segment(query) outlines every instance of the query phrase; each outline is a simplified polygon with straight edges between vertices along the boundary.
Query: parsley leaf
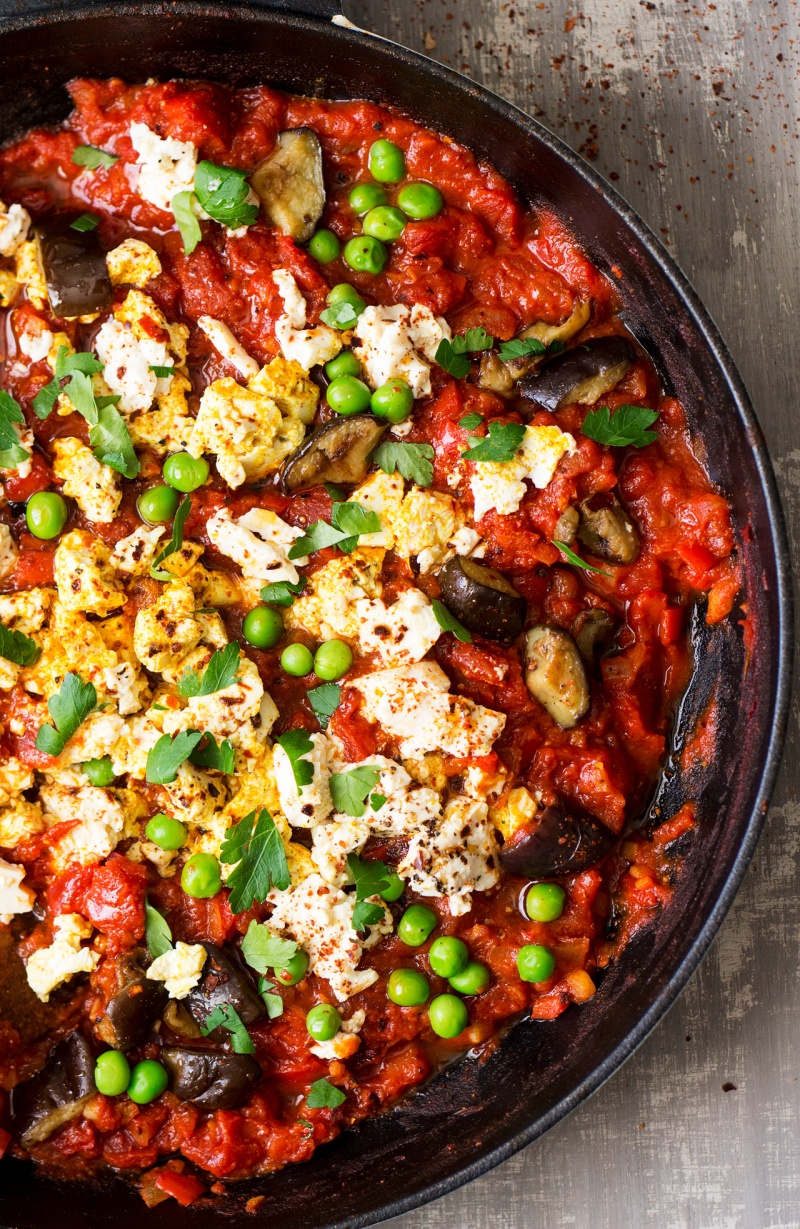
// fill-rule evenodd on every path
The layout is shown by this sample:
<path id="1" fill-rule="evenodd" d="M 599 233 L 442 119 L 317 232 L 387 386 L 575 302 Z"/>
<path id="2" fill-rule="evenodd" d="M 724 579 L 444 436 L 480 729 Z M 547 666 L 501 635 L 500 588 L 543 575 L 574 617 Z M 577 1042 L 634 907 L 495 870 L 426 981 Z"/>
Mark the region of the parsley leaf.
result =
<path id="1" fill-rule="evenodd" d="M 282 747 L 289 758 L 298 790 L 302 793 L 302 788 L 312 782 L 314 774 L 314 765 L 305 756 L 312 751 L 314 746 L 309 732 L 301 728 L 288 730 L 274 741 Z"/>
<path id="2" fill-rule="evenodd" d="M 343 301 L 328 307 L 320 313 L 320 319 L 326 324 L 337 329 L 344 330 L 351 328 L 356 324 L 360 312 L 352 302 Z M 361 311 L 365 310 L 362 305 Z"/>
<path id="3" fill-rule="evenodd" d="M 244 912 L 256 902 L 263 902 L 273 887 L 283 890 L 289 887 L 291 882 L 282 838 L 269 812 L 263 808 L 258 814 L 255 810 L 226 831 L 220 854 L 220 861 L 235 867 L 227 879 L 227 885 L 231 890 L 228 904 L 234 914 Z"/>
<path id="4" fill-rule="evenodd" d="M 348 869 L 354 880 L 356 889 L 356 899 L 360 901 L 378 894 L 389 887 L 391 882 L 391 871 L 384 862 L 363 860 L 352 852 L 347 858 Z"/>
<path id="5" fill-rule="evenodd" d="M 457 353 L 462 351 L 479 352 L 491 349 L 494 343 L 494 338 L 481 327 L 476 327 L 467 330 L 463 337 L 459 335 L 453 338 L 453 346 Z"/>
<path id="6" fill-rule="evenodd" d="M 191 506 L 191 494 L 186 494 L 180 504 L 173 519 L 173 527 L 171 539 L 156 557 L 150 568 L 150 574 L 152 578 L 164 581 L 171 581 L 175 578 L 167 571 L 158 567 L 161 562 L 181 548 L 183 544 L 183 531 Z"/>
<path id="7" fill-rule="evenodd" d="M 557 547 L 565 556 L 570 563 L 586 571 L 599 574 L 613 579 L 613 574 L 607 572 L 600 568 L 585 562 L 566 544 L 560 541 L 554 540 L 553 545 Z"/>
<path id="8" fill-rule="evenodd" d="M 255 1046 L 245 1026 L 238 1013 L 232 1005 L 225 1003 L 216 1007 L 210 1012 L 201 1028 L 202 1035 L 207 1036 L 220 1027 L 225 1029 L 231 1034 L 232 1046 L 235 1054 L 251 1054 L 255 1052 Z"/>
<path id="9" fill-rule="evenodd" d="M 102 167 L 108 169 L 119 160 L 119 156 L 111 154 L 91 145 L 79 145 L 73 150 L 72 159 L 73 164 L 92 170 Z"/>
<path id="10" fill-rule="evenodd" d="M 241 952 L 249 965 L 259 973 L 264 974 L 268 968 L 285 968 L 298 951 L 298 946 L 296 942 L 275 936 L 269 929 L 268 925 L 252 920 L 242 942 Z"/>
<path id="11" fill-rule="evenodd" d="M 103 365 L 92 354 L 85 352 L 70 354 L 66 346 L 61 346 L 58 352 L 54 379 L 39 392 L 33 400 L 33 408 L 39 418 L 46 419 L 54 407 L 60 393 L 64 392 L 77 412 L 83 416 L 90 425 L 89 440 L 96 459 L 132 479 L 139 473 L 140 465 L 131 441 L 127 426 L 115 407 L 120 398 L 116 396 L 95 397 L 91 377 L 103 370 Z"/>
<path id="12" fill-rule="evenodd" d="M 162 735 L 148 753 L 146 764 L 146 782 L 153 784 L 168 784 L 175 780 L 179 768 L 189 757 L 204 735 L 201 731 L 189 730 L 178 733 L 173 740 L 169 734 Z"/>
<path id="13" fill-rule="evenodd" d="M 612 413 L 606 405 L 589 411 L 581 428 L 582 433 L 600 444 L 622 447 L 626 446 L 643 447 L 655 441 L 658 437 L 656 432 L 647 430 L 658 418 L 660 412 L 644 407 L 629 405 L 622 405 Z"/>
<path id="14" fill-rule="evenodd" d="M 205 160 L 198 163 L 194 178 L 194 190 L 201 206 L 211 218 L 232 230 L 253 224 L 258 216 L 258 205 L 247 201 L 250 191 L 245 171 L 219 166 Z"/>
<path id="15" fill-rule="evenodd" d="M 433 612 L 440 627 L 445 631 L 451 631 L 461 643 L 472 643 L 472 638 L 469 632 L 441 601 L 434 599 L 432 602 Z"/>
<path id="16" fill-rule="evenodd" d="M 397 469 L 403 478 L 415 482 L 421 487 L 430 487 L 433 480 L 433 470 L 434 448 L 429 444 L 386 441 L 378 446 L 371 459 L 387 474 L 393 474 Z"/>
<path id="17" fill-rule="evenodd" d="M 361 934 L 368 926 L 376 925 L 381 922 L 385 915 L 385 909 L 380 905 L 366 901 L 357 901 L 353 911 L 352 922 L 352 929 Z"/>
<path id="18" fill-rule="evenodd" d="M 30 452 L 21 445 L 19 435 L 12 424 L 16 423 L 25 424 L 25 418 L 18 403 L 6 390 L 0 390 L 0 467 L 9 469 L 14 468 L 30 456 Z"/>
<path id="19" fill-rule="evenodd" d="M 82 213 L 70 224 L 70 228 L 82 233 L 96 229 L 99 225 L 98 219 L 93 215 L 89 213 Z"/>
<path id="20" fill-rule="evenodd" d="M 36 749 L 53 756 L 59 755 L 66 743 L 75 733 L 84 720 L 97 707 L 97 697 L 94 685 L 90 682 L 84 683 L 78 674 L 70 672 L 65 675 L 59 691 L 49 698 L 47 706 L 55 725 L 45 724 L 39 727 L 36 740 Z"/>
<path id="21" fill-rule="evenodd" d="M 319 723 L 322 730 L 326 730 L 330 718 L 339 705 L 341 698 L 341 686 L 336 683 L 330 682 L 309 690 L 306 696 Z"/>
<path id="22" fill-rule="evenodd" d="M 330 778 L 330 791 L 336 811 L 356 817 L 360 817 L 365 813 L 367 797 L 377 784 L 380 778 L 380 771 L 373 766 L 364 765 L 345 772 L 332 774 Z"/>
<path id="23" fill-rule="evenodd" d="M 460 419 L 458 425 L 463 429 L 467 431 L 473 431 L 484 422 L 484 418 L 480 413 L 472 412 Z"/>
<path id="24" fill-rule="evenodd" d="M 206 741 L 197 746 L 189 757 L 189 761 L 196 766 L 208 768 L 230 775 L 234 773 L 235 767 L 234 748 L 228 739 L 222 740 L 218 745 L 212 735 L 207 730 L 204 736 Z"/>
<path id="25" fill-rule="evenodd" d="M 293 604 L 295 597 L 301 594 L 306 584 L 306 578 L 301 576 L 297 582 L 284 581 L 269 583 L 261 589 L 261 597 L 263 601 L 269 604 L 282 607 L 289 607 Z"/>
<path id="26" fill-rule="evenodd" d="M 374 792 L 370 797 L 370 806 L 376 812 L 380 810 L 387 800 L 386 796 Z"/>
<path id="27" fill-rule="evenodd" d="M 178 693 L 184 698 L 209 696 L 234 684 L 239 663 L 240 649 L 238 642 L 232 641 L 222 649 L 214 652 L 204 673 L 201 680 L 194 669 L 188 668 L 184 671 L 178 684 Z"/>
<path id="28" fill-rule="evenodd" d="M 174 365 L 167 365 L 163 366 L 150 364 L 148 369 L 160 379 L 164 379 L 169 378 L 175 375 L 175 369 Z"/>
<path id="29" fill-rule="evenodd" d="M 171 201 L 171 206 L 174 217 L 183 242 L 184 254 L 190 255 L 202 239 L 202 232 L 199 221 L 193 209 L 193 203 L 197 199 L 192 191 L 183 191 L 176 194 Z"/>
<path id="30" fill-rule="evenodd" d="M 169 926 L 163 915 L 145 898 L 145 936 L 150 956 L 154 960 L 173 948 L 173 937 Z"/>
<path id="31" fill-rule="evenodd" d="M 451 341 L 444 339 L 439 343 L 435 356 L 435 361 L 457 379 L 466 376 L 470 369 L 470 362 L 465 356 L 467 352 L 479 352 L 491 349 L 494 339 L 481 327 L 469 329 L 464 335 L 455 335 Z"/>
<path id="32" fill-rule="evenodd" d="M 263 977 L 258 977 L 258 990 L 266 1007 L 269 1020 L 278 1018 L 283 1014 L 284 1006 L 282 997 L 274 992 L 275 988 L 275 983 L 266 981 Z"/>
<path id="33" fill-rule="evenodd" d="M 30 666 L 39 658 L 41 650 L 34 640 L 16 630 L 10 629 L 0 623 L 0 656 L 20 666 Z"/>
<path id="34" fill-rule="evenodd" d="M 101 399 L 97 399 L 96 404 L 97 422 L 90 427 L 89 441 L 97 460 L 130 479 L 136 477 L 140 469 L 140 463 L 133 446 L 127 425 L 115 407 L 110 404 L 99 405 Z"/>
<path id="35" fill-rule="evenodd" d="M 306 1103 L 309 1108 L 335 1108 L 341 1105 L 346 1099 L 346 1094 L 340 1089 L 330 1084 L 327 1079 L 322 1078 L 313 1082 L 307 1095 Z"/>
<path id="36" fill-rule="evenodd" d="M 333 483 L 327 482 L 323 484 L 323 485 L 332 502 L 343 502 L 347 500 L 347 495 L 343 488 Z"/>
<path id="37" fill-rule="evenodd" d="M 523 424 L 493 421 L 488 424 L 488 434 L 485 438 L 470 437 L 470 449 L 462 451 L 462 457 L 473 462 L 503 462 L 511 460 L 517 451 L 524 437 L 526 428 Z"/>
<path id="38" fill-rule="evenodd" d="M 333 502 L 330 525 L 324 521 L 317 521 L 307 527 L 306 534 L 295 542 L 288 553 L 289 559 L 295 560 L 329 546 L 337 546 L 343 553 L 350 553 L 357 545 L 358 537 L 364 534 L 381 531 L 381 524 L 378 515 L 355 502 Z"/>
<path id="39" fill-rule="evenodd" d="M 534 356 L 540 356 L 546 354 L 552 356 L 564 350 L 564 343 L 558 340 L 554 340 L 547 344 L 535 337 L 514 339 L 500 344 L 499 351 L 500 360 L 507 361 Z"/>

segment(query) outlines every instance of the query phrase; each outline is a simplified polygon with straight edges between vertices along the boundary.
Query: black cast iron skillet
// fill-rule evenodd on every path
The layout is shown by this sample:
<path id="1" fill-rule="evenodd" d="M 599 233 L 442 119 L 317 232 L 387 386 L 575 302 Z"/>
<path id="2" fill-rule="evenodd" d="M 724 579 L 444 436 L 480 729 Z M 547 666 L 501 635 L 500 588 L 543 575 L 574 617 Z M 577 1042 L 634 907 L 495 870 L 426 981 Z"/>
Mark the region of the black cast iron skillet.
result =
<path id="1" fill-rule="evenodd" d="M 297 1229 L 355 1229 L 407 1211 L 484 1172 L 542 1134 L 603 1082 L 631 1054 L 677 996 L 711 942 L 743 876 L 757 840 L 779 760 L 790 686 L 791 605 L 786 537 L 772 470 L 746 391 L 711 320 L 686 281 L 639 219 L 605 182 L 534 120 L 459 75 L 401 47 L 328 22 L 336 0 L 295 0 L 266 9 L 187 3 L 138 3 L 20 17 L 14 0 L 0 0 L 0 12 L 11 17 L 0 30 L 0 138 L 6 141 L 33 125 L 58 122 L 68 113 L 63 83 L 75 75 L 120 76 L 132 81 L 193 75 L 238 84 L 261 82 L 333 98 L 364 97 L 395 104 L 421 122 L 451 134 L 498 167 L 526 199 L 554 205 L 602 270 L 615 270 L 626 322 L 655 359 L 666 390 L 682 399 L 708 472 L 731 499 L 744 579 L 742 598 L 754 633 L 748 659 L 737 617 L 709 630 L 696 619 L 697 669 L 675 726 L 676 753 L 712 694 L 719 700 L 720 725 L 715 757 L 707 767 L 688 774 L 673 760 L 658 789 L 661 815 L 671 815 L 685 797 L 698 800 L 698 824 L 672 905 L 629 945 L 588 1005 L 570 1009 L 554 1023 L 521 1022 L 489 1061 L 458 1063 L 397 1109 L 319 1150 L 310 1162 L 241 1186 L 232 1197 L 209 1208 L 182 1209 L 171 1200 L 148 1212 L 134 1189 L 117 1176 L 80 1186 L 55 1182 L 10 1159 L 0 1166 L 0 1222 L 15 1229 L 116 1229 L 129 1217 L 158 1229 L 226 1223 L 235 1227 L 279 1222 Z M 256 1216 L 243 1212 L 242 1201 L 255 1194 L 266 1196 Z"/>

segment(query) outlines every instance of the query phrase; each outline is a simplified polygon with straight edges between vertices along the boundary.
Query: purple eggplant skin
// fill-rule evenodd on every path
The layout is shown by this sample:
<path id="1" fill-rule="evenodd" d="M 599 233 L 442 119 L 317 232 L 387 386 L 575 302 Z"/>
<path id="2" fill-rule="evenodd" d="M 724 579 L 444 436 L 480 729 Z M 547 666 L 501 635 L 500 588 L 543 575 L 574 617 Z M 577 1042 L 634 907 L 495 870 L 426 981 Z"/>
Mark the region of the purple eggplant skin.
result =
<path id="1" fill-rule="evenodd" d="M 344 417 L 338 416 L 314 431 L 295 452 L 287 458 L 281 471 L 281 490 L 289 495 L 303 493 L 326 483 L 354 485 L 365 479 L 372 454 L 389 424 L 380 421 L 368 413 Z"/>
<path id="2" fill-rule="evenodd" d="M 145 1040 L 153 1023 L 158 1019 L 169 1001 L 169 996 L 162 982 L 148 980 L 143 973 L 131 981 L 112 997 L 108 1004 L 105 1014 L 96 1027 L 97 1035 L 109 1045 L 122 1052 L 130 1051 Z"/>
<path id="3" fill-rule="evenodd" d="M 566 405 L 579 404 L 593 405 L 620 381 L 637 359 L 636 350 L 630 341 L 620 335 L 593 339 L 559 354 L 545 363 L 535 372 L 527 376 L 518 387 L 522 397 L 534 403 L 536 407 L 552 412 Z"/>
<path id="4" fill-rule="evenodd" d="M 46 1139 L 58 1128 L 78 1116 L 89 1099 L 96 1091 L 94 1076 L 95 1060 L 88 1040 L 76 1030 L 53 1048 L 43 1069 L 32 1078 L 14 1089 L 11 1098 L 11 1109 L 14 1127 L 24 1148 Z"/>
<path id="5" fill-rule="evenodd" d="M 40 261 L 44 274 L 50 307 L 54 315 L 63 318 L 73 318 L 97 313 L 110 306 L 113 300 L 113 291 L 98 230 L 77 231 L 71 225 L 79 215 L 72 213 L 59 213 L 38 221 L 34 227 Z"/>
<path id="6" fill-rule="evenodd" d="M 171 1073 L 171 1091 L 181 1100 L 188 1100 L 206 1110 L 228 1109 L 237 1107 L 245 1101 L 261 1073 L 261 1066 L 250 1055 L 222 1053 L 211 1050 L 195 1050 L 184 1047 L 171 1047 L 161 1050 L 161 1060 Z"/>
<path id="7" fill-rule="evenodd" d="M 208 956 L 200 982 L 182 1002 L 192 1017 L 203 1028 L 207 1018 L 215 1008 L 227 1005 L 234 1008 L 245 1025 L 251 1024 L 265 1014 L 266 1008 L 254 985 L 247 967 L 235 949 L 219 947 L 210 943 L 204 943 Z M 213 1039 L 223 1041 L 229 1037 L 228 1031 L 220 1027 L 208 1035 Z"/>
<path id="8" fill-rule="evenodd" d="M 531 879 L 538 879 L 581 872 L 595 865 L 605 857 L 614 845 L 616 839 L 611 832 L 587 817 L 570 814 L 558 806 L 548 806 L 527 825 L 516 830 L 500 851 L 499 860 L 504 870 L 508 873 Z"/>

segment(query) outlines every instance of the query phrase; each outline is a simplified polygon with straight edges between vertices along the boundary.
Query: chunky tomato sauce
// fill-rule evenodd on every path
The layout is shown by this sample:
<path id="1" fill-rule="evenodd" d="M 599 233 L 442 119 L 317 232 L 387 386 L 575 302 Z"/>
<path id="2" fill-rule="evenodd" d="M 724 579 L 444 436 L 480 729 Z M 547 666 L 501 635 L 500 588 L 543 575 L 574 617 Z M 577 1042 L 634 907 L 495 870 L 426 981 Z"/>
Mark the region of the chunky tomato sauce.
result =
<path id="1" fill-rule="evenodd" d="M 0 1025 L 0 1146 L 79 1175 L 105 1164 L 140 1174 L 145 1199 L 190 1202 L 224 1182 L 302 1161 L 345 1128 L 382 1111 L 464 1051 L 490 1047 L 502 1027 L 522 1015 L 549 1022 L 593 996 L 598 974 L 632 935 L 669 905 L 678 859 L 694 821 L 689 804 L 648 835 L 635 829 L 667 751 L 675 708 L 692 672 L 688 619 L 698 601 L 709 624 L 730 616 L 739 586 L 729 510 L 694 453 L 682 405 L 662 394 L 650 359 L 637 347 L 635 359 L 597 404 L 657 409 L 656 441 L 639 447 L 608 446 L 581 432 L 590 404 L 568 402 L 550 411 L 493 390 L 475 354 L 464 378 L 430 362 L 431 392 L 417 399 L 403 443 L 433 445 L 433 491 L 454 494 L 471 516 L 469 483 L 453 481 L 471 436 L 490 423 L 558 427 L 575 445 L 541 489 L 529 482 L 515 512 L 487 511 L 474 526 L 485 545 L 479 563 L 500 571 L 527 604 L 526 629 L 538 624 L 577 638 L 589 615 L 609 633 L 584 658 L 591 700 L 578 722 L 565 728 L 527 687 L 524 637 L 507 644 L 476 634 L 468 640 L 444 631 L 429 653 L 457 695 L 506 718 L 489 754 L 464 758 L 445 753 L 429 765 L 433 787 L 458 798 L 471 772 L 483 777 L 499 848 L 514 839 L 512 795 L 522 789 L 537 805 L 573 812 L 613 837 L 596 863 L 574 873 L 544 876 L 567 892 L 562 915 L 549 923 L 530 920 L 523 902 L 531 877 L 504 871 L 459 914 L 444 896 L 421 895 L 410 886 L 390 908 L 395 928 L 362 954 L 360 967 L 377 970 L 377 981 L 339 1005 L 347 1018 L 363 1010 L 359 1047 L 344 1060 L 312 1054 L 305 1016 L 316 1003 L 336 1002 L 326 981 L 312 971 L 293 986 L 277 985 L 283 1011 L 248 1026 L 261 1075 L 242 1104 L 208 1111 L 168 1089 L 147 1104 L 96 1091 L 69 1121 L 23 1149 L 10 1114 L 9 1092 L 42 1066 L 52 1043 L 78 1028 L 99 1052 L 96 1029 L 119 986 L 120 959 L 144 945 L 146 898 L 166 919 L 174 942 L 238 948 L 251 923 L 269 921 L 273 904 L 263 900 L 236 914 L 226 886 L 208 899 L 188 895 L 175 871 L 162 877 L 151 861 L 129 859 L 130 832 L 100 861 L 54 862 L 54 849 L 80 818 L 48 823 L 0 854 L 24 868 L 36 909 L 12 922 L 15 949 L 23 961 L 52 943 L 54 918 L 73 913 L 89 922 L 96 967 L 53 992 L 44 1033 Z M 0 153 L 0 196 L 39 219 L 61 209 L 92 213 L 105 251 L 135 236 L 157 252 L 162 272 L 147 282 L 146 293 L 169 321 L 189 325 L 190 412 L 213 381 L 242 377 L 197 325 L 202 316 L 224 322 L 259 367 L 281 355 L 275 326 L 286 309 L 272 271 L 289 270 L 307 305 L 307 326 L 318 326 L 330 287 L 346 281 L 371 305 L 419 305 L 446 319 L 454 336 L 481 327 L 500 345 L 534 326 L 562 326 L 583 302 L 591 309 L 569 347 L 627 334 L 614 291 L 553 213 L 527 211 L 505 179 L 462 146 L 378 105 L 288 97 L 266 87 L 235 91 L 211 84 L 79 80 L 70 87 L 76 109 L 60 131 L 33 131 Z M 273 152 L 280 132 L 310 127 L 322 143 L 327 202 L 320 222 L 343 242 L 360 230 L 348 197 L 354 184 L 368 182 L 370 145 L 383 137 L 403 149 L 408 179 L 436 185 L 446 202 L 435 217 L 407 222 L 381 273 L 357 272 L 340 257 L 325 265 L 262 218 L 239 233 L 203 220 L 202 239 L 189 255 L 171 214 L 144 199 L 132 185 L 132 123 L 197 147 L 199 158 L 250 172 Z M 53 442 L 69 437 L 88 443 L 88 424 L 78 412 L 36 417 L 32 400 L 54 377 L 47 358 L 26 359 L 18 344 L 32 317 L 89 353 L 101 322 L 60 319 L 23 288 L 6 311 L 4 387 L 20 405 L 35 441 L 27 475 L 6 471 L 2 519 L 17 544 L 16 560 L 0 584 L 4 594 L 53 585 L 57 539 L 38 539 L 27 528 L 24 503 L 37 492 L 62 488 L 53 468 Z M 453 1039 L 435 1035 L 425 1005 L 402 1006 L 387 998 L 387 976 L 400 967 L 420 970 L 436 997 L 449 987 L 430 967 L 430 941 L 411 948 L 397 935 L 396 922 L 415 901 L 435 911 L 435 936 L 459 936 L 490 975 L 484 992 L 466 997 L 468 1026 Z M 205 548 L 204 565 L 237 579 L 240 570 L 209 537 L 208 524 L 223 509 L 235 519 L 265 508 L 296 529 L 332 518 L 332 494 L 324 487 L 285 494 L 276 473 L 231 490 L 209 457 L 211 478 L 193 493 L 184 536 Z M 267 650 L 248 645 L 241 629 L 250 604 L 239 600 L 220 608 L 226 632 L 252 660 L 279 713 L 271 735 L 321 728 L 306 694 L 320 679 L 286 674 L 279 661 L 288 639 L 315 648 L 319 640 L 302 627 Z M 397 754 L 396 742 L 368 716 L 354 682 L 379 667 L 365 652 L 348 673 L 329 728 L 349 764 Z M 613 505 L 633 521 L 639 544 L 635 559 L 610 563 L 570 538 L 587 571 L 563 552 L 565 510 Z M 25 689 L 24 681 L 1 693 L 2 752 L 37 773 L 30 797 L 54 760 L 35 746 L 47 698 Z M 140 474 L 121 481 L 122 499 L 113 520 L 94 523 L 71 498 L 65 532 L 87 531 L 111 548 L 141 527 L 136 498 L 160 476 L 164 455 L 139 447 Z M 385 602 L 416 586 L 430 600 L 442 598 L 438 577 L 389 550 L 380 567 Z M 162 582 L 146 574 L 129 584 L 120 618 L 130 637 L 137 615 L 157 602 Z M 164 1017 L 127 1055 L 132 1066 L 186 1040 Z M 541 945 L 556 958 L 552 974 L 538 983 L 521 979 L 516 958 L 525 945 Z M 371 834 L 361 859 L 400 865 L 409 840 Z M 119 160 L 90 174 L 71 160 L 78 145 L 112 150 Z M 143 821 L 166 807 L 161 785 L 137 781 Z M 338 1106 L 308 1106 L 309 1088 L 322 1079 L 345 1095 Z M 685 754 L 713 756 L 714 707 Z M 310 578 L 341 554 L 326 546 L 302 570 Z M 316 424 L 334 419 L 323 395 Z M 210 1046 L 195 1030 L 189 1046 Z M 460 426 L 469 414 L 485 426 Z"/>

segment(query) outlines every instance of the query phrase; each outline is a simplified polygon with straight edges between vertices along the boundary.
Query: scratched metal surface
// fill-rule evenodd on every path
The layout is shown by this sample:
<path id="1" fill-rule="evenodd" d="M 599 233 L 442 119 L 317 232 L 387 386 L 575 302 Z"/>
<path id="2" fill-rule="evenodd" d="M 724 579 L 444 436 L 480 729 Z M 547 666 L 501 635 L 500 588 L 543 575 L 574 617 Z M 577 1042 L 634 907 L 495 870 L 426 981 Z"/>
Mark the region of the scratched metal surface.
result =
<path id="1" fill-rule="evenodd" d="M 800 305 L 800 194 L 798 190 L 800 16 L 796 0 L 717 0 L 716 5 L 668 0 L 513 0 L 346 0 L 345 10 L 354 22 L 461 69 L 535 115 L 595 165 L 646 220 L 691 278 L 718 324 L 749 387 L 776 462 L 793 537 L 800 533 L 800 363 L 796 314 Z M 392 1222 L 400 1229 L 585 1229 L 796 1229 L 800 1224 L 800 1032 L 797 1021 L 800 950 L 798 709 L 795 701 L 784 768 L 760 847 L 738 898 L 702 968 L 671 1012 L 627 1065 L 589 1101 L 540 1141 L 492 1173 L 432 1205 Z"/>

